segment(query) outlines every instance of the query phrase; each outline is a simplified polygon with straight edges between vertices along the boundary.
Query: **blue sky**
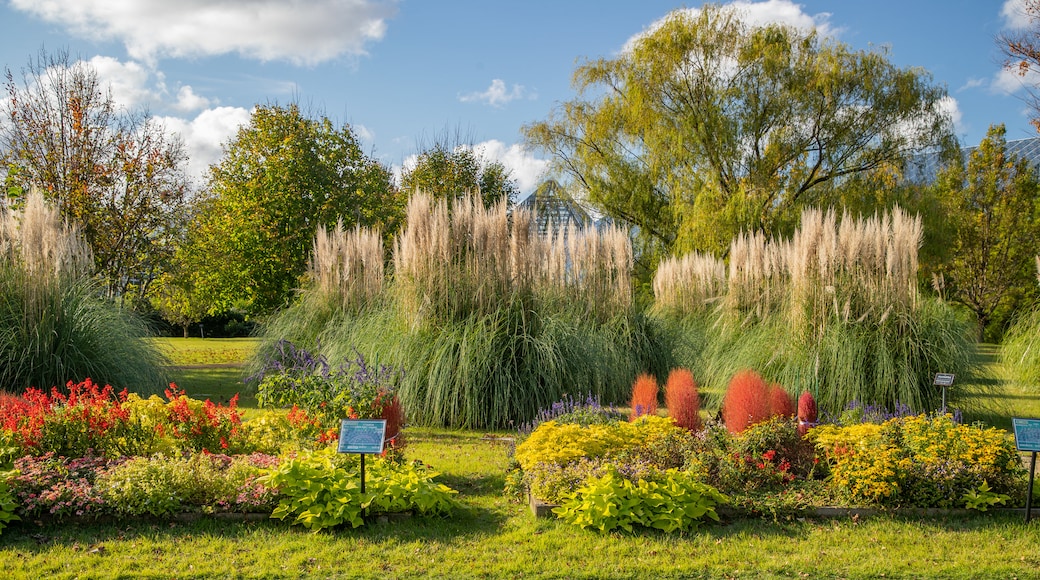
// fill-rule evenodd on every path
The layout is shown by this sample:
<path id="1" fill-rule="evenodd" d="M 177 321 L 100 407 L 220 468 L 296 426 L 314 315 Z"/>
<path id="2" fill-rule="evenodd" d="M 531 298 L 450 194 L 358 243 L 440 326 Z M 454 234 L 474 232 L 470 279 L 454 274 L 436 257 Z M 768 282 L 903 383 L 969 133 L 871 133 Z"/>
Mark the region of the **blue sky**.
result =
<path id="1" fill-rule="evenodd" d="M 698 2 L 571 0 L 504 2 L 489 0 L 118 0 L 0 0 L 0 63 L 17 73 L 39 49 L 67 49 L 75 56 L 92 62 L 122 104 L 145 107 L 183 137 L 192 156 L 192 170 L 197 174 L 219 159 L 220 147 L 248 117 L 254 104 L 296 101 L 341 123 L 350 123 L 372 155 L 398 168 L 416 154 L 418 142 L 431 142 L 446 131 L 466 135 L 488 157 L 498 159 L 512 169 L 524 193 L 532 190 L 544 172 L 547 160 L 521 149 L 520 127 L 546 118 L 554 105 L 574 97 L 570 79 L 577 61 L 617 55 L 626 42 L 674 9 L 700 7 Z M 894 64 L 924 68 L 949 91 L 948 107 L 963 145 L 976 145 L 992 123 L 1005 123 L 1009 140 L 1034 136 L 1020 80 L 1003 72 L 995 35 L 1023 23 L 1015 15 L 1018 0 L 803 1 L 738 2 L 752 19 L 812 26 L 858 49 L 887 46 Z"/>

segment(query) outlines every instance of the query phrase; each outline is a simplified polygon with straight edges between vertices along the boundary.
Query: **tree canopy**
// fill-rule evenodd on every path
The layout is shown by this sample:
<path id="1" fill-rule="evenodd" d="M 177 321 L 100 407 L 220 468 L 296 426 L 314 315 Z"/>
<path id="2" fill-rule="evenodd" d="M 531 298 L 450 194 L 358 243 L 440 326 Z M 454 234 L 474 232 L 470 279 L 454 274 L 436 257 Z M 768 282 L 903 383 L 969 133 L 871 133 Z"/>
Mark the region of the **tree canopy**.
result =
<path id="1" fill-rule="evenodd" d="M 401 189 L 409 195 L 417 191 L 422 191 L 436 198 L 446 198 L 453 199 L 466 193 L 479 194 L 486 207 L 490 207 L 503 198 L 513 202 L 520 192 L 509 171 L 501 162 L 487 159 L 471 146 L 440 140 L 419 153 L 415 165 L 402 173 Z"/>
<path id="2" fill-rule="evenodd" d="M 296 104 L 259 106 L 254 110 L 249 121 L 225 147 L 221 161 L 211 168 L 208 193 L 200 200 L 190 236 L 180 252 L 181 270 L 194 279 L 177 285 L 198 292 L 213 313 L 240 306 L 255 314 L 267 313 L 287 303 L 305 271 L 317 227 L 341 222 L 392 230 L 403 214 L 403 205 L 398 198 L 390 169 L 365 155 L 349 125 L 337 128 L 327 117 L 311 118 L 304 115 Z"/>
<path id="3" fill-rule="evenodd" d="M 1008 70 L 1018 75 L 1024 79 L 1031 73 L 1040 72 L 1040 0 L 1020 0 L 1017 4 L 1017 8 L 1028 21 L 1029 25 L 1021 29 L 1001 33 L 997 38 L 998 44 L 1005 56 L 1004 66 Z M 1037 86 L 1032 86 L 1030 92 L 1030 105 L 1034 112 L 1031 122 L 1040 132 L 1040 94 Z"/>
<path id="4" fill-rule="evenodd" d="M 636 226 L 645 242 L 664 251 L 711 251 L 724 253 L 733 235 L 741 229 L 776 234 L 790 229 L 804 206 L 833 204 L 842 181 L 857 174 L 881 170 L 898 171 L 907 156 L 942 142 L 952 134 L 949 120 L 941 106 L 946 93 L 922 70 L 899 68 L 890 63 L 884 51 L 857 51 L 813 32 L 776 24 L 758 27 L 746 23 L 736 9 L 708 5 L 697 12 L 675 11 L 613 58 L 586 61 L 573 73 L 577 97 L 555 108 L 547 120 L 524 127 L 526 142 L 552 154 L 556 168 L 578 182 L 589 202 L 610 217 Z"/>
<path id="5" fill-rule="evenodd" d="M 6 97 L 0 105 L 5 122 L 0 122 L 0 171 L 9 203 L 21 203 L 30 189 L 38 189 L 49 199 L 57 201 L 64 219 L 79 225 L 94 255 L 96 268 L 106 283 L 109 296 L 122 298 L 132 289 L 141 298 L 170 255 L 170 242 L 190 187 L 185 172 L 187 157 L 182 144 L 144 111 L 119 110 L 91 64 L 72 60 L 68 53 L 49 54 L 42 52 L 16 76 L 9 68 L 5 70 L 4 91 Z"/>
<path id="6" fill-rule="evenodd" d="M 1026 160 L 1014 157 L 1007 152 L 1004 125 L 990 127 L 985 139 L 970 153 L 966 166 L 961 158 L 940 173 L 934 187 L 940 201 L 946 227 L 952 230 L 949 240 L 949 258 L 941 271 L 952 298 L 968 307 L 977 318 L 980 340 L 995 312 L 1018 293 L 1028 292 L 1035 287 L 1034 259 L 1040 239 L 1040 216 L 1037 205 L 1037 197 L 1040 192 L 1040 179 Z"/>

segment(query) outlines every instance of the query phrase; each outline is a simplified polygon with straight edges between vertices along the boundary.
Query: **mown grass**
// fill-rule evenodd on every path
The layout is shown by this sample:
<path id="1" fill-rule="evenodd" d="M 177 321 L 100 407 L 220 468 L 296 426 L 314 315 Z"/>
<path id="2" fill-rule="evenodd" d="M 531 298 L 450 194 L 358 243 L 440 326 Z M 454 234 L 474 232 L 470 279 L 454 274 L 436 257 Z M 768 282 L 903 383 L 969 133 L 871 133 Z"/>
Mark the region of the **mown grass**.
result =
<path id="1" fill-rule="evenodd" d="M 61 525 L 20 521 L 0 534 L 0 566 L 6 578 L 225 577 L 297 578 L 301 577 L 470 578 L 665 578 L 688 577 L 749 578 L 798 577 L 829 578 L 961 578 L 1034 577 L 1040 564 L 1040 524 L 1025 524 L 1020 514 L 992 514 L 919 518 L 885 515 L 863 518 L 730 519 L 681 536 L 650 532 L 601 536 L 548 519 L 534 519 L 526 506 L 511 502 L 500 493 L 510 447 L 498 434 L 436 429 L 408 429 L 408 457 L 421 459 L 442 472 L 442 480 L 459 490 L 462 507 L 450 518 L 393 520 L 315 534 L 277 521 L 232 522 L 210 518 L 187 522 L 131 521 Z"/>
<path id="2" fill-rule="evenodd" d="M 238 405 L 248 419 L 258 408 L 255 393 L 246 387 L 244 380 L 246 372 L 243 362 L 255 352 L 259 341 L 251 338 L 212 339 L 190 338 L 155 338 L 150 341 L 171 361 L 167 371 L 171 381 L 193 398 L 203 400 L 208 399 L 226 405 L 235 394 L 239 394 Z"/>
<path id="3" fill-rule="evenodd" d="M 991 513 L 923 518 L 889 515 L 868 517 L 751 519 L 732 518 L 681 536 L 649 532 L 603 536 L 574 528 L 551 519 L 534 519 L 526 505 L 515 503 L 501 493 L 510 460 L 510 433 L 407 428 L 407 457 L 427 462 L 442 473 L 440 479 L 459 491 L 460 508 L 449 518 L 374 521 L 359 529 L 339 529 L 316 534 L 273 520 L 243 522 L 204 517 L 194 521 L 133 520 L 63 524 L 30 521 L 14 523 L 0 534 L 0 569 L 4 578 L 199 578 L 222 577 L 297 578 L 305 577 L 460 578 L 982 578 L 1036 577 L 1040 564 L 1040 523 L 1025 523 L 1021 514 Z M 195 380 L 219 384 L 226 367 L 207 367 L 180 376 L 190 393 Z M 1015 416 L 1036 415 L 1040 404 L 1036 397 L 1019 402 Z M 1010 422 L 1010 416 L 995 412 L 989 420 Z M 1016 396 L 999 383 L 995 392 Z"/>

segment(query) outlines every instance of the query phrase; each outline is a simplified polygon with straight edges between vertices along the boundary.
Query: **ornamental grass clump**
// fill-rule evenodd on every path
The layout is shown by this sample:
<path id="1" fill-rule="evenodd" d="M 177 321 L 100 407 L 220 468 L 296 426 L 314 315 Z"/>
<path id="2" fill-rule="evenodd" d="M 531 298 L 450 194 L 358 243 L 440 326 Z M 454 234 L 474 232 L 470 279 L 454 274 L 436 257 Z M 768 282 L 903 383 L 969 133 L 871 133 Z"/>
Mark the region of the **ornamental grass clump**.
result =
<path id="1" fill-rule="evenodd" d="M 145 393 L 158 393 L 166 382 L 162 369 L 163 357 L 153 346 L 141 339 L 150 335 L 145 324 L 130 311 L 105 300 L 92 280 L 93 260 L 89 248 L 74 226 L 63 223 L 57 209 L 49 206 L 38 192 L 32 192 L 21 209 L 0 210 L 0 362 L 0 389 L 18 393 L 31 386 L 42 390 L 91 377 L 101 383 Z"/>
<path id="2" fill-rule="evenodd" d="M 670 372 L 666 382 L 665 391 L 665 405 L 668 412 L 668 416 L 672 418 L 676 425 L 690 431 L 695 431 L 701 428 L 701 420 L 699 415 L 700 405 L 700 400 L 693 374 L 688 369 L 676 368 Z"/>
<path id="3" fill-rule="evenodd" d="M 358 230 L 341 234 L 349 240 L 340 244 L 338 230 L 318 240 L 312 262 L 311 285 L 303 289 L 297 302 L 266 323 L 263 343 L 250 367 L 255 375 L 284 339 L 330 361 L 359 353 L 405 371 L 396 394 L 411 424 L 509 428 L 531 421 L 540 411 L 569 392 L 587 393 L 613 404 L 625 401 L 635 377 L 642 372 L 660 373 L 671 361 L 655 322 L 643 316 L 631 298 L 632 249 L 628 236 L 618 228 L 580 230 L 570 227 L 538 236 L 533 213 L 501 203 L 487 209 L 479 199 L 468 195 L 449 202 L 420 193 L 410 197 L 405 225 L 393 246 L 393 278 L 380 277 L 374 264 L 376 236 Z"/>
<path id="4" fill-rule="evenodd" d="M 742 233 L 731 242 L 727 263 L 701 254 L 670 258 L 661 263 L 654 280 L 657 317 L 676 329 L 678 362 L 692 369 L 708 385 L 722 385 L 737 372 L 749 367 L 796 392 L 810 391 L 823 408 L 839 409 L 855 399 L 890 406 L 901 400 L 916 411 L 938 408 L 939 392 L 931 386 L 931 377 L 939 370 L 969 377 L 976 349 L 970 323 L 940 299 L 921 295 L 917 288 L 918 252 L 922 237 L 921 219 L 896 209 L 864 218 L 813 209 L 802 212 L 800 227 L 787 239 L 770 239 L 759 233 Z"/>

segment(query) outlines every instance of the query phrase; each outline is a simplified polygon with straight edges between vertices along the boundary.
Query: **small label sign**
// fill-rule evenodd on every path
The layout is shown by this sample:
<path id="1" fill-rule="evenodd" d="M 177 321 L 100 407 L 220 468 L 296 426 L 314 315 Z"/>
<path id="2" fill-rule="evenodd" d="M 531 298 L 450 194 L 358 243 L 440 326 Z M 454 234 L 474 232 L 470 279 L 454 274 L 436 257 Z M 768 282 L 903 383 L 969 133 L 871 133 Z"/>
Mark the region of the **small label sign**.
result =
<path id="1" fill-rule="evenodd" d="M 934 380 L 933 384 L 936 386 L 942 386 L 946 387 L 951 386 L 954 382 L 955 375 L 948 373 L 937 373 Z"/>
<path id="2" fill-rule="evenodd" d="M 1023 451 L 1040 452 L 1040 419 L 1031 419 L 1013 418 L 1013 428 L 1016 446 L 1019 451 Z"/>
<path id="3" fill-rule="evenodd" d="M 386 419 L 342 419 L 337 451 L 341 453 L 379 454 L 383 452 L 386 423 Z"/>

